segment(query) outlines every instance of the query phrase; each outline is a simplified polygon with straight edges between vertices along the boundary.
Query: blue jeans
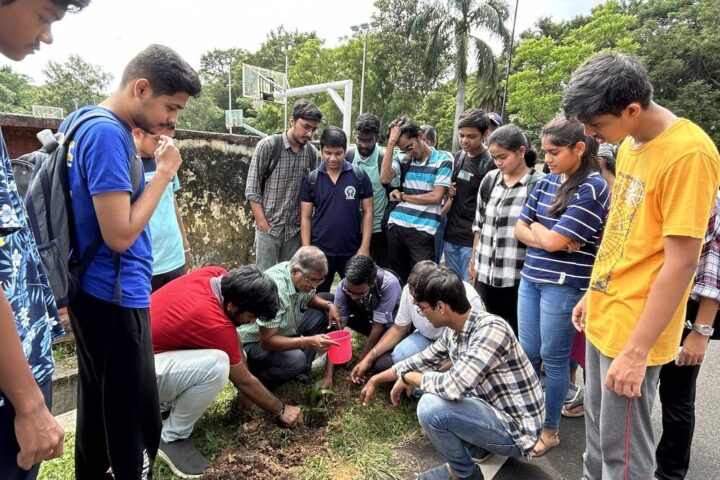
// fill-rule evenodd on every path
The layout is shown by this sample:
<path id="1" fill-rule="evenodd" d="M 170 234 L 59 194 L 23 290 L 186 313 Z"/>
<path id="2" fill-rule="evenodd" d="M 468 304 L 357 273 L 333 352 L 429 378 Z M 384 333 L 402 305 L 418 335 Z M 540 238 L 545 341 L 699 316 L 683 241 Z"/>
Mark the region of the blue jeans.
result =
<path id="1" fill-rule="evenodd" d="M 546 407 L 545 428 L 557 429 L 559 426 L 562 406 L 569 384 L 569 358 L 576 331 L 571 322 L 572 310 L 584 293 L 579 289 L 572 286 L 529 282 L 523 278 L 520 282 L 518 308 L 519 340 L 522 348 L 539 376 L 541 365 L 545 366 L 546 386 L 545 399 Z"/>
<path id="2" fill-rule="evenodd" d="M 425 349 L 434 342 L 416 331 L 415 331 L 397 344 L 392 352 L 392 356 L 393 364 L 397 363 Z"/>
<path id="3" fill-rule="evenodd" d="M 437 452 L 447 461 L 460 478 L 466 478 L 474 473 L 476 467 L 472 458 L 478 458 L 489 452 L 507 456 L 520 456 L 522 452 L 495 414 L 495 409 L 487 403 L 477 398 L 466 397 L 458 401 L 445 400 L 433 394 L 425 393 L 418 402 L 417 415 L 420 423 Z"/>
<path id="4" fill-rule="evenodd" d="M 301 246 L 301 241 L 299 232 L 288 240 L 284 241 L 268 233 L 262 232 L 256 229 L 255 234 L 255 243 L 256 259 L 255 263 L 260 269 L 264 271 L 277 264 L 291 259 L 294 254 Z"/>
<path id="5" fill-rule="evenodd" d="M 445 259 L 445 263 L 447 267 L 453 270 L 465 281 L 470 281 L 468 270 L 471 255 L 472 251 L 472 247 L 463 246 L 446 241 L 443 244 Z"/>

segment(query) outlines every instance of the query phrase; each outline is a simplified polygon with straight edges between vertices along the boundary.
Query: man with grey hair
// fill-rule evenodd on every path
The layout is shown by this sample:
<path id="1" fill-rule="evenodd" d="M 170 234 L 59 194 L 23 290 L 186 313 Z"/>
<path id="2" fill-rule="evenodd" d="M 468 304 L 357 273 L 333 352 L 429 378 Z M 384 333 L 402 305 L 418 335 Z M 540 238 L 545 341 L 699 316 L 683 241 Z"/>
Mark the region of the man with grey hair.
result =
<path id="1" fill-rule="evenodd" d="M 338 344 L 325 334 L 330 328 L 340 325 L 340 315 L 331 294 L 316 294 L 315 289 L 324 279 L 328 271 L 327 261 L 322 251 L 315 246 L 306 246 L 299 249 L 290 260 L 273 266 L 264 272 L 277 284 L 279 299 L 279 309 L 274 319 L 259 318 L 254 322 L 240 326 L 236 329 L 243 344 L 249 370 L 268 388 L 272 390 L 289 381 L 308 374 L 316 354 L 326 352 L 329 347 Z M 321 387 L 333 388 L 333 365 L 327 362 Z"/>

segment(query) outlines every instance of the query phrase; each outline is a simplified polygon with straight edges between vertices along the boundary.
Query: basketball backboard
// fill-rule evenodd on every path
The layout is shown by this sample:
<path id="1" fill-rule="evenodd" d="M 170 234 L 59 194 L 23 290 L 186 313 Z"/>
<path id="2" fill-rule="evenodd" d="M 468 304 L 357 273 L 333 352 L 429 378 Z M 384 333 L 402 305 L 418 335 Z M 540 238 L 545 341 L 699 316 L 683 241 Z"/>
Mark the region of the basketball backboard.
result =
<path id="1" fill-rule="evenodd" d="M 225 110 L 225 122 L 226 128 L 231 129 L 234 127 L 238 127 L 243 125 L 244 121 L 243 114 L 243 109 L 237 109 L 235 110 Z"/>
<path id="2" fill-rule="evenodd" d="M 284 100 L 280 98 L 274 98 L 273 93 L 288 89 L 287 77 L 284 73 L 263 68 L 244 63 L 242 66 L 243 76 L 243 96 L 253 99 L 255 104 L 264 101 L 274 101 L 278 103 L 284 103 Z"/>
<path id="3" fill-rule="evenodd" d="M 45 118 L 64 119 L 64 110 L 61 108 L 48 106 L 32 105 L 32 110 L 33 116 Z"/>

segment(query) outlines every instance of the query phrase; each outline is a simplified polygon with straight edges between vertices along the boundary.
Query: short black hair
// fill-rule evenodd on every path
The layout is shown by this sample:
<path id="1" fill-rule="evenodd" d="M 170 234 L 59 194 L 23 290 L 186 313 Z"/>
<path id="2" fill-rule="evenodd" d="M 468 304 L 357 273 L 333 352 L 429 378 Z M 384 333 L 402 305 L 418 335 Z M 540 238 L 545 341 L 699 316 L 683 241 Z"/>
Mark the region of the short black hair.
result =
<path id="1" fill-rule="evenodd" d="M 376 114 L 370 113 L 362 113 L 357 119 L 355 125 L 356 132 L 375 135 L 379 135 L 380 127 L 380 121 Z"/>
<path id="2" fill-rule="evenodd" d="M 491 122 L 487 113 L 481 109 L 477 108 L 473 108 L 463 112 L 458 119 L 458 129 L 463 128 L 477 128 L 482 135 L 490 128 Z"/>
<path id="3" fill-rule="evenodd" d="M 537 152 L 533 147 L 528 137 L 520 128 L 511 124 L 500 127 L 493 131 L 488 140 L 488 146 L 495 145 L 501 148 L 517 153 L 521 147 L 525 147 L 525 162 L 528 167 L 534 167 L 537 161 Z"/>
<path id="4" fill-rule="evenodd" d="M 427 302 L 432 308 L 436 307 L 438 302 L 441 301 L 449 306 L 456 313 L 464 314 L 471 308 L 463 282 L 456 272 L 446 267 L 440 266 L 429 272 L 419 280 L 413 291 L 413 297 L 416 302 Z"/>
<path id="5" fill-rule="evenodd" d="M 355 255 L 348 260 L 345 269 L 345 280 L 349 283 L 356 286 L 365 285 L 372 286 L 376 280 L 377 272 L 377 267 L 374 261 L 370 257 L 362 255 Z"/>
<path id="6" fill-rule="evenodd" d="M 434 261 L 430 260 L 423 260 L 416 263 L 412 269 L 408 277 L 407 284 L 411 292 L 415 288 L 420 279 L 421 278 L 431 271 L 437 268 L 438 266 Z"/>
<path id="7" fill-rule="evenodd" d="M 194 98 L 200 95 L 202 87 L 200 79 L 196 71 L 171 48 L 157 44 L 152 44 L 133 58 L 126 67 L 122 75 L 121 86 L 125 86 L 131 81 L 143 78 L 148 80 L 154 95 L 174 95 L 180 92 L 186 93 Z"/>
<path id="8" fill-rule="evenodd" d="M 604 52 L 593 56 L 575 71 L 563 94 L 563 111 L 568 118 L 576 118 L 583 122 L 597 116 L 609 114 L 617 117 L 629 104 L 637 102 L 644 108 L 648 107 L 653 98 L 653 89 L 646 71 L 637 57 L 630 55 L 613 52 Z"/>
<path id="9" fill-rule="evenodd" d="M 425 139 L 429 142 L 436 142 L 437 140 L 437 133 L 436 128 L 431 125 L 427 125 L 427 124 L 420 127 L 422 131 L 423 131 L 425 135 Z"/>
<path id="10" fill-rule="evenodd" d="M 319 139 L 321 150 L 325 147 L 333 147 L 331 148 L 339 147 L 344 149 L 342 150 L 347 150 L 347 136 L 343 130 L 335 126 L 328 126 L 323 132 Z"/>
<path id="11" fill-rule="evenodd" d="M 300 99 L 293 104 L 292 117 L 295 121 L 301 119 L 321 122 L 323 118 L 321 111 L 313 102 L 305 99 Z"/>
<path id="12" fill-rule="evenodd" d="M 272 319 L 276 316 L 279 306 L 279 299 L 277 286 L 273 280 L 255 265 L 247 265 L 231 270 L 221 278 L 221 291 L 225 305 L 230 302 L 237 307 L 239 312 L 249 312 L 259 318 Z"/>
<path id="13" fill-rule="evenodd" d="M 54 4 L 63 8 L 68 12 L 72 13 L 76 13 L 84 9 L 90 4 L 91 0 L 51 0 Z M 2 0 L 0 3 L 3 5 L 8 5 L 14 3 L 15 0 Z"/>
<path id="14" fill-rule="evenodd" d="M 389 126 L 389 130 L 397 126 L 400 129 L 401 135 L 407 135 L 408 138 L 413 139 L 418 137 L 421 127 L 416 123 L 408 116 L 400 116 L 391 122 Z"/>

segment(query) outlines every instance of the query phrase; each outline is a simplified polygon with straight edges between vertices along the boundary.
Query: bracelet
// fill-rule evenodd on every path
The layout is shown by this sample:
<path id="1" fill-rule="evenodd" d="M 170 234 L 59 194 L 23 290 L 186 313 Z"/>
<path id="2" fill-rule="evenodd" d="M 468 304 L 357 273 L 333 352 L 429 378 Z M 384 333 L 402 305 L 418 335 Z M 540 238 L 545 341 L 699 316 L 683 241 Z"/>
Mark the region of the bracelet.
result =
<path id="1" fill-rule="evenodd" d="M 405 378 L 406 373 L 409 373 L 409 371 L 404 371 L 400 373 L 400 378 L 404 384 L 409 385 Z"/>
<path id="2" fill-rule="evenodd" d="M 301 334 L 300 339 L 301 349 L 304 349 L 305 347 L 304 342 L 304 338 Z"/>
<path id="3" fill-rule="evenodd" d="M 185 249 L 184 248 L 184 253 L 189 253 L 191 250 L 191 248 L 189 247 Z"/>
<path id="4" fill-rule="evenodd" d="M 278 418 L 283 416 L 285 412 L 286 404 L 285 406 L 284 402 L 281 402 L 281 407 L 278 414 L 275 416 L 278 417 Z"/>

